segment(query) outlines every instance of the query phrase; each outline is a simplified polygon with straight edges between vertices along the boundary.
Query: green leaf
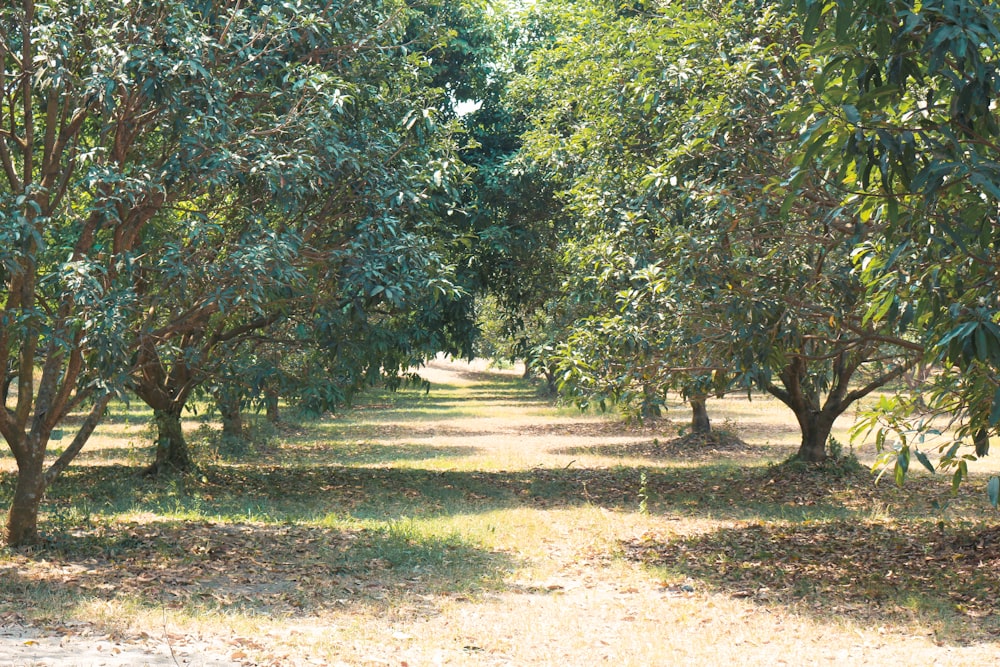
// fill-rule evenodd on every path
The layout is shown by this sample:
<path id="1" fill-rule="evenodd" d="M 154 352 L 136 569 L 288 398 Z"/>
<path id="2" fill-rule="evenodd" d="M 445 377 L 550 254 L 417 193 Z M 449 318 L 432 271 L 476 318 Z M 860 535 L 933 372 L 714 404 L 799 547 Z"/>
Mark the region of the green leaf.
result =
<path id="1" fill-rule="evenodd" d="M 909 449 L 905 446 L 897 455 L 895 469 L 895 482 L 897 486 L 902 487 L 904 483 L 909 464 Z"/>
<path id="2" fill-rule="evenodd" d="M 852 104 L 844 104 L 843 109 L 847 121 L 853 125 L 857 125 L 860 124 L 861 118 L 860 114 L 856 106 Z"/>
<path id="3" fill-rule="evenodd" d="M 963 339 L 971 333 L 977 326 L 977 322 L 965 322 L 948 333 L 939 340 L 936 345 L 938 347 L 945 347 L 951 340 L 956 338 Z"/>
<path id="4" fill-rule="evenodd" d="M 992 402 L 992 406 L 989 418 L 989 422 L 990 426 L 996 426 L 1000 421 L 1000 387 L 998 387 L 995 392 Z"/>
<path id="5" fill-rule="evenodd" d="M 818 25 L 821 18 L 824 3 L 820 0 L 814 0 L 809 7 L 807 16 L 804 24 L 802 36 L 804 40 L 809 41 L 813 36 L 813 34 Z"/>
<path id="6" fill-rule="evenodd" d="M 975 330 L 975 345 L 976 357 L 983 362 L 989 359 L 989 349 L 987 341 L 986 332 L 984 327 L 977 326 Z"/>
<path id="7" fill-rule="evenodd" d="M 928 470 L 933 474 L 936 474 L 936 471 L 933 465 L 925 454 L 919 450 L 915 450 L 914 454 L 920 463 Z"/>
<path id="8" fill-rule="evenodd" d="M 838 3 L 835 28 L 835 33 L 838 40 L 846 40 L 848 31 L 851 25 L 853 17 L 853 4 L 851 0 L 840 0 Z"/>

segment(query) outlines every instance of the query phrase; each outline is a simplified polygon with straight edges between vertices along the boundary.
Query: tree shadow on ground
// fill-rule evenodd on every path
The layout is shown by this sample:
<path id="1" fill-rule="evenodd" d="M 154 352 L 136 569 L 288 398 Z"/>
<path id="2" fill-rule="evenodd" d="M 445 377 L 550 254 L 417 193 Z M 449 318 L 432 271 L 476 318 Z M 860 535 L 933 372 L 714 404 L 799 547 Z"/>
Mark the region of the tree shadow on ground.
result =
<path id="1" fill-rule="evenodd" d="M 373 444 L 366 442 L 348 443 L 342 441 L 324 445 L 309 444 L 298 448 L 293 445 L 281 447 L 281 459 L 294 458 L 296 465 L 311 463 L 326 465 L 377 464 L 388 464 L 406 461 L 423 461 L 472 456 L 482 453 L 481 449 L 471 446 L 435 446 L 407 443 L 393 445 Z"/>
<path id="2" fill-rule="evenodd" d="M 429 390 L 402 389 L 396 392 L 384 392 L 360 397 L 355 403 L 343 411 L 344 415 L 351 417 L 360 415 L 367 419 L 371 418 L 372 413 L 383 413 L 395 421 L 406 418 L 412 413 L 450 411 L 457 417 L 466 414 L 463 407 L 473 404 L 480 405 L 480 412 L 484 406 L 530 406 L 551 407 L 552 397 L 541 396 L 536 388 L 518 379 L 507 381 L 486 373 L 485 384 L 466 386 L 447 384 L 432 384 Z"/>
<path id="3" fill-rule="evenodd" d="M 530 381 L 521 374 L 506 373 L 495 370 L 477 370 L 449 364 L 439 364 L 432 361 L 425 366 L 432 370 L 444 370 L 462 380 L 481 384 L 524 386 Z M 433 387 L 439 384 L 432 384 Z"/>
<path id="4" fill-rule="evenodd" d="M 419 424 L 387 421 L 374 425 L 370 423 L 362 424 L 330 422 L 313 428 L 310 433 L 310 437 L 303 439 L 314 444 L 317 438 L 325 438 L 337 441 L 348 439 L 363 440 L 367 442 L 390 439 L 406 439 L 439 437 L 480 437 L 498 434 L 497 429 L 486 429 L 471 427 L 444 425 L 439 423 L 431 424 Z M 324 446 L 332 448 L 339 446 L 341 442 L 333 442 Z"/>
<path id="5" fill-rule="evenodd" d="M 580 421 L 576 419 L 572 420 L 531 424 L 517 424 L 516 429 L 517 434 L 533 437 L 566 437 L 637 438 L 676 432 L 676 427 L 665 422 L 654 425 L 632 425 L 622 422 L 599 419 Z"/>
<path id="6" fill-rule="evenodd" d="M 504 579 L 517 565 L 509 555 L 483 549 L 456 537 L 428 537 L 402 524 L 380 529 L 339 530 L 313 526 L 184 521 L 95 521 L 81 522 L 70 529 L 49 531 L 35 548 L 12 552 L 0 572 L 0 599 L 23 604 L 35 592 L 50 597 L 55 593 L 69 608 L 84 600 L 133 601 L 150 608 L 164 606 L 198 613 L 211 612 L 293 617 L 318 614 L 327 608 L 361 606 L 387 609 L 405 603 L 434 612 L 433 595 L 466 595 L 505 588 Z"/>
<path id="7" fill-rule="evenodd" d="M 701 464 L 687 467 L 541 468 L 514 471 L 438 470 L 374 466 L 205 464 L 195 475 L 143 480 L 138 467 L 112 466 L 71 468 L 50 489 L 46 506 L 64 514 L 113 514 L 126 509 L 162 513 L 186 512 L 210 516 L 247 516 L 248 512 L 262 514 L 276 520 L 310 520 L 332 514 L 382 519 L 443 516 L 526 507 L 544 509 L 588 505 L 623 511 L 643 510 L 657 515 L 770 520 L 792 520 L 813 517 L 867 516 L 890 507 L 905 512 L 929 512 L 928 504 L 951 492 L 946 482 L 930 487 L 915 478 L 904 491 L 888 484 L 875 485 L 869 472 L 856 467 L 821 469 L 780 465 L 757 467 Z M 13 474 L 0 475 L 0 494 L 13 492 Z"/>
<path id="8" fill-rule="evenodd" d="M 222 497 L 233 492 L 260 497 L 275 505 L 311 503 L 310 508 L 327 507 L 366 516 L 432 516 L 520 507 L 543 509 L 587 505 L 625 511 L 644 509 L 653 514 L 747 518 L 784 519 L 805 516 L 839 516 L 868 513 L 887 504 L 909 502 L 910 495 L 890 485 L 875 485 L 870 474 L 864 469 L 824 470 L 772 466 L 752 468 L 713 464 L 678 468 L 539 468 L 511 471 L 396 469 L 376 467 L 312 466 L 308 468 L 276 467 L 215 468 L 205 471 L 205 491 Z"/>
<path id="9" fill-rule="evenodd" d="M 916 625 L 926 625 L 939 641 L 959 644 L 1000 637 L 1000 617 L 995 613 L 1000 596 L 1000 579 L 995 575 L 1000 564 L 1000 528 L 945 529 L 931 520 L 911 520 L 906 522 L 835 520 L 794 524 L 750 524 L 692 536 L 674 537 L 647 537 L 622 543 L 627 558 L 647 564 L 664 567 L 676 575 L 695 579 L 712 588 L 739 598 L 749 598 L 766 605 L 783 605 L 825 620 L 833 616 L 846 618 L 863 625 L 893 623 L 912 628 Z"/>

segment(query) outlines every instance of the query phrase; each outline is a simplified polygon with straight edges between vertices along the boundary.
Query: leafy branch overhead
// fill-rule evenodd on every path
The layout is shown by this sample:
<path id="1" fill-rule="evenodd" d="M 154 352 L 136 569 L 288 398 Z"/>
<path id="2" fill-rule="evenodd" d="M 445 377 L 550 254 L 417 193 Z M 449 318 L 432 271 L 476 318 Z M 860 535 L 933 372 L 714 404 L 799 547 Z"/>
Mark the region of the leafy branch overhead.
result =
<path id="1" fill-rule="evenodd" d="M 895 480 L 904 481 L 911 459 L 960 482 L 1000 429 L 1000 309 L 996 245 L 1000 220 L 999 8 L 987 0 L 798 0 L 786 3 L 568 1 L 512 3 L 383 0 L 119 3 L 102 0 L 62 3 L 21 0 L 0 8 L 0 427 L 20 470 L 7 525 L 8 543 L 31 542 L 46 489 L 79 454 L 113 398 L 138 397 L 154 409 L 156 453 L 149 472 L 193 467 L 180 424 L 193 398 L 212 398 L 237 434 L 240 409 L 264 405 L 276 420 L 279 400 L 317 412 L 340 406 L 369 384 L 415 379 L 412 369 L 437 353 L 471 355 L 477 350 L 515 358 L 583 406 L 618 407 L 638 418 L 660 417 L 676 391 L 691 405 L 693 430 L 708 432 L 711 397 L 767 392 L 787 407 L 801 434 L 797 458 L 816 463 L 835 453 L 829 437 L 835 420 L 879 392 L 906 387 L 863 419 Z M 84 413 L 67 447 L 50 456 L 48 441 L 72 414 Z M 991 502 L 1000 501 L 1000 481 L 986 487 Z"/>

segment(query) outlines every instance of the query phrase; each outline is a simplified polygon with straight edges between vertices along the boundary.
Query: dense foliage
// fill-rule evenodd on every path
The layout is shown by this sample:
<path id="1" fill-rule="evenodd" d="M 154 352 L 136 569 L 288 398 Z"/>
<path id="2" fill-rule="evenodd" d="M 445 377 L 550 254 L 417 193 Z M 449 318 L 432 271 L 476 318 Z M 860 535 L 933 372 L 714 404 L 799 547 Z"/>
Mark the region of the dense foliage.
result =
<path id="1" fill-rule="evenodd" d="M 70 4 L 24 2 L 2 9 L 0 100 L 3 224 L 0 353 L 10 407 L 0 414 L 0 429 L 18 460 L 19 480 L 8 522 L 8 540 L 13 544 L 34 539 L 37 508 L 45 488 L 80 450 L 112 396 L 133 391 L 154 409 L 159 430 L 156 469 L 189 465 L 178 421 L 190 394 L 213 377 L 235 370 L 225 362 L 267 341 L 285 341 L 343 369 L 334 379 L 408 366 L 423 355 L 454 346 L 455 317 L 443 304 L 460 295 L 447 256 L 451 248 L 448 218 L 464 173 L 444 110 L 451 104 L 429 53 L 446 50 L 458 35 L 433 10 L 391 1 L 253 3 L 180 1 L 127 5 L 99 0 Z M 85 404 L 91 411 L 70 446 L 46 470 L 45 452 L 52 429 Z M 346 355 L 338 347 L 342 337 L 355 341 Z"/>
<path id="2" fill-rule="evenodd" d="M 998 111 L 1000 40 L 1000 13 L 993 2 L 933 0 L 926 2 L 888 1 L 839 3 L 805 2 L 799 4 L 813 78 L 799 111 L 792 117 L 803 129 L 800 146 L 801 158 L 820 161 L 847 192 L 843 202 L 869 231 L 869 237 L 855 249 L 856 271 L 868 289 L 867 321 L 909 331 L 924 349 L 924 360 L 934 368 L 930 384 L 915 397 L 904 397 L 883 405 L 879 442 L 884 444 L 889 433 L 896 439 L 885 452 L 899 479 L 905 474 L 911 451 L 927 461 L 915 446 L 927 436 L 938 434 L 930 419 L 941 414 L 953 422 L 957 439 L 946 438 L 940 446 L 945 464 L 954 464 L 956 484 L 967 473 L 966 457 L 957 445 L 963 439 L 974 441 L 977 456 L 985 454 L 1000 422 L 1000 344 L 996 260 L 1000 180 Z M 990 492 L 996 505 L 996 482 Z"/>
<path id="3" fill-rule="evenodd" d="M 660 414 L 668 392 L 680 391 L 695 409 L 694 426 L 708 428 L 705 400 L 729 392 L 769 392 L 789 407 L 802 430 L 800 459 L 822 461 L 833 420 L 855 402 L 913 371 L 924 384 L 882 404 L 864 420 L 901 483 L 912 456 L 935 468 L 917 442 L 932 435 L 941 414 L 953 420 L 940 452 L 959 483 L 1000 425 L 1000 310 L 997 271 L 1000 10 L 985 0 L 740 0 L 550 0 L 504 7 L 482 2 L 385 0 L 119 3 L 99 0 L 71 3 L 22 1 L 0 8 L 0 385 L 0 429 L 20 470 L 6 530 L 9 543 L 32 541 L 44 490 L 80 452 L 113 397 L 137 396 L 153 408 L 158 432 L 154 471 L 191 467 L 179 420 L 192 395 L 212 396 L 235 435 L 243 406 L 277 406 L 278 396 L 318 412 L 337 405 L 377 378 L 397 382 L 434 353 L 470 354 L 480 317 L 480 348 L 520 359 L 584 404 L 620 405 L 646 418 Z M 52 432 L 82 410 L 72 441 L 57 457 L 46 457 Z"/>
<path id="4" fill-rule="evenodd" d="M 570 275 L 559 297 L 576 315 L 555 355 L 566 385 L 586 400 L 637 401 L 648 415 L 667 389 L 681 389 L 697 407 L 706 395 L 736 389 L 772 393 L 792 410 L 803 432 L 799 458 L 822 460 L 833 421 L 855 402 L 899 376 L 916 363 L 920 348 L 903 333 L 868 318 L 863 285 L 854 269 L 851 255 L 868 234 L 842 202 L 845 192 L 812 158 L 797 159 L 798 140 L 786 121 L 809 89 L 809 65 L 799 60 L 798 26 L 771 3 L 678 3 L 627 11 L 615 3 L 584 2 L 565 12 L 555 41 L 535 56 L 525 84 L 546 91 L 546 105 L 526 135 L 524 157 L 544 166 L 558 185 L 562 204 L 576 219 L 575 238 L 564 244 Z"/>

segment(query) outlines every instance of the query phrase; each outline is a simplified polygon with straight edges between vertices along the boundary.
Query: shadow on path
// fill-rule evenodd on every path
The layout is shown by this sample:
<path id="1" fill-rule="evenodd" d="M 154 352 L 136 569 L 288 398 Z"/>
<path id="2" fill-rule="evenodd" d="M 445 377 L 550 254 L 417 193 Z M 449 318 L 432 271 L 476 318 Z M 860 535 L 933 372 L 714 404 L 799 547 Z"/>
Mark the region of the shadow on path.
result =
<path id="1" fill-rule="evenodd" d="M 307 464 L 303 465 L 205 465 L 196 475 L 155 480 L 140 478 L 140 468 L 112 466 L 70 469 L 49 491 L 49 505 L 63 515 L 112 514 L 125 510 L 161 513 L 193 513 L 208 516 L 245 516 L 252 511 L 278 520 L 301 521 L 334 514 L 387 520 L 485 512 L 514 507 L 553 508 L 588 505 L 623 511 L 638 511 L 641 505 L 652 514 L 771 519 L 859 516 L 896 504 L 905 508 L 913 495 L 886 484 L 876 486 L 867 470 L 831 471 L 789 468 L 785 466 L 743 467 L 726 464 L 702 464 L 685 467 L 543 468 L 509 471 L 456 470 Z M 13 476 L 0 475 L 0 490 L 13 489 Z M 942 494 L 951 488 L 941 484 Z"/>
<path id="2" fill-rule="evenodd" d="M 186 521 L 122 522 L 107 523 L 99 520 L 48 533 L 43 543 L 29 551 L 14 552 L 8 566 L 0 570 L 0 597 L 8 600 L 29 599 L 33 592 L 64 597 L 71 607 L 75 601 L 132 599 L 151 609 L 164 605 L 200 613 L 207 611 L 276 616 L 314 615 L 328 608 L 358 605 L 392 607 L 405 601 L 420 606 L 421 596 L 436 594 L 465 594 L 502 588 L 504 576 L 516 565 L 507 555 L 481 549 L 454 536 L 445 539 L 423 536 L 403 523 L 376 530 L 339 530 L 313 526 Z M 423 604 L 430 612 L 434 605 Z"/>
<path id="3" fill-rule="evenodd" d="M 674 574 L 699 580 L 704 585 L 739 598 L 749 598 L 767 605 L 781 604 L 827 621 L 831 616 L 846 617 L 862 624 L 884 623 L 888 620 L 912 627 L 915 623 L 930 626 L 939 640 L 958 643 L 996 639 L 1000 634 L 1000 620 L 995 611 L 1000 595 L 1000 581 L 995 574 L 1000 566 L 1000 527 L 970 532 L 952 528 L 943 531 L 934 521 L 881 522 L 877 521 L 837 520 L 797 524 L 751 524 L 698 535 L 672 538 L 647 537 L 622 544 L 628 558 L 650 565 L 662 566 Z"/>

